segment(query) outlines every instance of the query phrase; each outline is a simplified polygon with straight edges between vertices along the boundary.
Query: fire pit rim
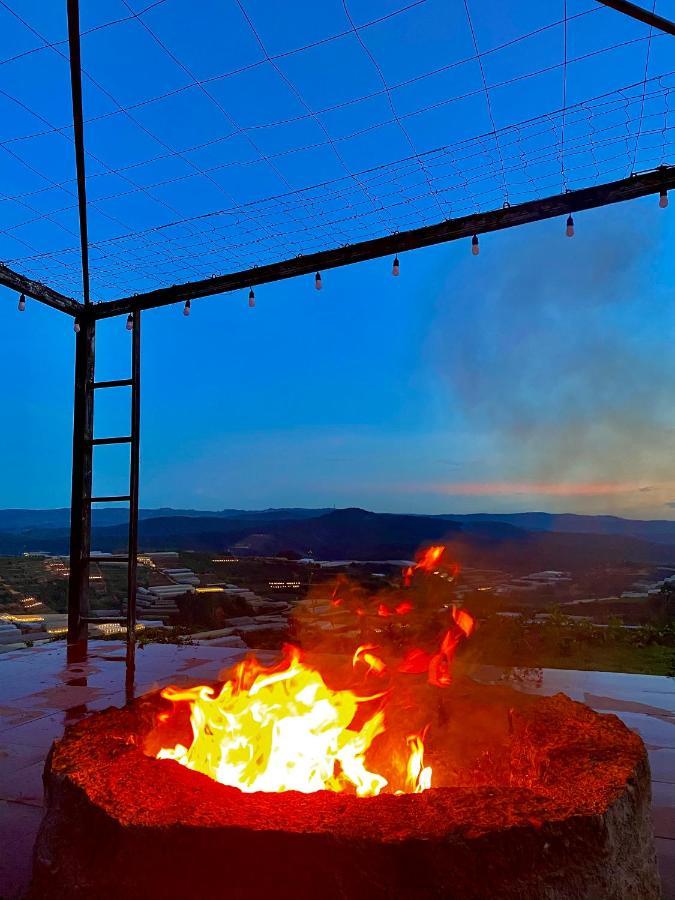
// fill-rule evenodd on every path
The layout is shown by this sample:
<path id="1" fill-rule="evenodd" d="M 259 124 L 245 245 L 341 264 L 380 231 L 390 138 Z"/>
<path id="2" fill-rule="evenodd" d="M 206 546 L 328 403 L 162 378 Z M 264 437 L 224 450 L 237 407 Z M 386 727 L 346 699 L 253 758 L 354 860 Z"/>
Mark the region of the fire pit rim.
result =
<path id="1" fill-rule="evenodd" d="M 517 696 L 526 709 L 534 705 L 552 710 L 554 715 L 574 714 L 603 724 L 604 749 L 588 759 L 587 747 L 564 747 L 568 762 L 573 756 L 577 765 L 574 803 L 531 788 L 499 785 L 456 787 L 434 787 L 423 793 L 358 798 L 350 794 L 322 791 L 306 794 L 293 791 L 278 793 L 243 793 L 168 760 L 156 760 L 144 752 L 143 743 L 159 704 L 159 692 L 152 692 L 123 708 L 110 707 L 72 725 L 53 747 L 46 767 L 51 776 L 66 781 L 104 814 L 128 827 L 159 827 L 178 824 L 182 827 L 247 828 L 253 831 L 315 832 L 347 837 L 356 831 L 380 842 L 388 840 L 435 839 L 454 830 L 460 837 L 535 825 L 541 827 L 573 817 L 598 817 L 619 797 L 633 779 L 635 770 L 648 765 L 644 744 L 616 715 L 597 713 L 561 694 L 549 698 Z M 589 777 L 600 760 L 605 767 L 602 788 L 591 791 L 580 790 L 579 778 Z M 160 803 L 147 786 L 162 784 Z M 610 757 L 620 744 L 622 753 L 611 761 Z M 481 690 L 505 690 L 483 686 Z"/>

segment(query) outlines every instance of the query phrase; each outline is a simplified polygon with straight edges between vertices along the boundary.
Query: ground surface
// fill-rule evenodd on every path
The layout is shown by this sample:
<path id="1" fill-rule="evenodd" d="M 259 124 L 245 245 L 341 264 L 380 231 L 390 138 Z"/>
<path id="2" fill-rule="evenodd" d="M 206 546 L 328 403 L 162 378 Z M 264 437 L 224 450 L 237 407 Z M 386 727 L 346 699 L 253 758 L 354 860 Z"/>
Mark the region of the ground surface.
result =
<path id="1" fill-rule="evenodd" d="M 30 876 L 32 846 L 42 817 L 42 774 L 44 759 L 53 739 L 61 735 L 65 725 L 90 711 L 124 703 L 124 657 L 121 643 L 92 642 L 89 663 L 66 666 L 64 645 L 59 644 L 8 653 L 0 657 L 0 847 L 0 899 L 20 898 Z M 653 817 L 665 900 L 675 900 L 675 681 L 664 677 L 591 672 L 544 670 L 541 685 L 526 680 L 524 689 L 550 694 L 562 691 L 600 711 L 613 711 L 642 735 L 649 751 L 653 784 Z M 140 694 L 169 682 L 187 683 L 212 679 L 239 655 L 223 648 L 150 645 L 137 653 L 136 692 Z M 476 675 L 487 681 L 498 678 L 501 670 L 484 667 Z"/>

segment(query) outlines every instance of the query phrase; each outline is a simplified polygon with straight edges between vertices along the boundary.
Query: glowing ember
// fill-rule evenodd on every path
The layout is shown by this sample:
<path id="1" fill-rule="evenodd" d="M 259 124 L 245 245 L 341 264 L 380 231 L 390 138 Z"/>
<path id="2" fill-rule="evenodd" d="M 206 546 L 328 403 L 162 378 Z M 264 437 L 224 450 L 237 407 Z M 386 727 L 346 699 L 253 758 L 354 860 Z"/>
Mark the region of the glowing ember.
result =
<path id="1" fill-rule="evenodd" d="M 205 686 L 184 690 L 166 688 L 161 695 L 174 702 L 189 701 L 193 739 L 190 748 L 180 745 L 161 749 L 156 757 L 171 760 L 245 792 L 263 791 L 274 792 L 295 790 L 307 793 L 320 790 L 353 791 L 360 797 L 377 795 L 389 785 L 386 777 L 367 769 L 366 755 L 374 739 L 385 731 L 384 711 L 380 708 L 357 727 L 353 724 L 361 705 L 382 698 L 382 694 L 361 697 L 351 690 L 333 690 L 327 686 L 320 672 L 303 662 L 300 650 L 286 646 L 284 661 L 277 666 L 266 668 L 251 658 L 238 665 L 219 693 Z M 408 738 L 408 760 L 404 776 L 405 792 L 420 792 L 431 785 L 431 769 L 423 765 L 423 745 L 421 737 Z M 364 663 L 368 671 L 381 672 L 385 664 L 372 653 L 373 647 L 361 647 L 354 655 L 354 665 Z"/>

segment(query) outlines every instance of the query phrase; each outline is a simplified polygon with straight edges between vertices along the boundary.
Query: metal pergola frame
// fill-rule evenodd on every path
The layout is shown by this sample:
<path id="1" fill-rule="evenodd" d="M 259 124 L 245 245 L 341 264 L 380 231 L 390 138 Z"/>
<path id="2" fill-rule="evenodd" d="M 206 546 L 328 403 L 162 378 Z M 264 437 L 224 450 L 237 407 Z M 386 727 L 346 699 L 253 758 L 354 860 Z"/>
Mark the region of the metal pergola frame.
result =
<path id="1" fill-rule="evenodd" d="M 0 284 L 74 318 L 78 325 L 75 355 L 68 619 L 68 650 L 71 661 L 86 656 L 89 622 L 123 622 L 127 628 L 127 684 L 133 677 L 133 657 L 136 622 L 136 576 L 138 545 L 138 509 L 139 487 L 141 316 L 142 311 L 268 283 L 465 238 L 618 203 L 675 189 L 675 166 L 666 166 L 611 182 L 417 228 L 237 272 L 98 303 L 90 300 L 86 187 L 80 51 L 79 0 L 67 0 L 71 86 L 78 195 L 83 292 L 82 303 L 0 264 Z M 111 558 L 128 562 L 126 614 L 106 619 L 90 617 L 89 581 L 92 504 L 99 502 L 129 502 L 128 555 Z M 131 376 L 112 381 L 95 381 L 95 337 L 97 321 L 126 314 L 132 335 Z M 93 453 L 97 445 L 126 444 L 130 446 L 129 492 L 123 495 L 100 497 L 92 496 Z M 129 434 L 117 437 L 96 437 L 94 431 L 94 399 L 97 389 L 131 387 L 131 418 Z M 675 34 L 675 24 L 624 0 L 598 1 L 670 34 Z"/>

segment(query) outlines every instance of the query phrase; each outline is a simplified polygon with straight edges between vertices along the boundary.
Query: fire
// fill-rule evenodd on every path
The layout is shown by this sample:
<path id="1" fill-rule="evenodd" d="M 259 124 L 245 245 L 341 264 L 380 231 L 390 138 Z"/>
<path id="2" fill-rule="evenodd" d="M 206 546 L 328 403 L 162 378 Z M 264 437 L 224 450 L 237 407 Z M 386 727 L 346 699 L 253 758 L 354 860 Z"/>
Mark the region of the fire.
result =
<path id="1" fill-rule="evenodd" d="M 175 703 L 189 702 L 193 741 L 189 747 L 179 744 L 172 748 L 162 748 L 157 754 L 158 759 L 168 759 L 246 792 L 262 791 L 275 792 L 294 790 L 306 793 L 322 790 L 353 791 L 360 797 L 379 795 L 388 785 L 387 777 L 368 769 L 366 757 L 373 740 L 385 731 L 385 716 L 382 707 L 364 718 L 359 713 L 363 705 L 384 697 L 384 693 L 363 697 L 351 690 L 334 690 L 328 687 L 319 670 L 305 663 L 299 648 L 287 646 L 282 663 L 266 668 L 253 659 L 248 659 L 238 665 L 218 693 L 206 685 L 185 690 L 166 688 L 161 695 Z M 431 768 L 423 766 L 423 739 L 418 735 L 408 739 L 408 759 L 404 776 L 405 792 L 421 792 L 431 785 Z M 360 647 L 354 655 L 354 665 L 364 662 L 370 671 L 381 672 L 385 664 L 373 653 L 374 647 Z"/>
<path id="2" fill-rule="evenodd" d="M 446 549 L 444 545 L 433 545 L 424 550 L 417 561 L 414 566 L 407 567 L 404 571 L 404 584 L 409 587 L 413 576 L 418 569 L 429 573 L 433 572 L 444 553 Z"/>
<path id="3" fill-rule="evenodd" d="M 361 645 L 355 652 L 352 661 L 354 667 L 360 659 L 368 666 L 368 670 L 380 674 L 384 671 L 386 667 L 384 662 L 372 652 L 377 649 L 375 645 Z"/>
<path id="4" fill-rule="evenodd" d="M 422 735 L 413 735 L 408 737 L 407 741 L 410 752 L 407 768 L 406 788 L 406 792 L 413 793 L 419 793 L 431 787 L 432 768 L 424 766 L 424 748 Z"/>
<path id="5" fill-rule="evenodd" d="M 410 649 L 399 667 L 400 672 L 411 674 L 417 674 L 427 671 L 429 682 L 438 687 L 448 687 L 452 682 L 452 662 L 456 651 L 462 638 L 469 638 L 475 629 L 475 619 L 465 610 L 453 607 L 452 612 L 453 625 L 444 634 L 438 650 L 435 654 L 431 654 L 419 648 Z"/>
<path id="6" fill-rule="evenodd" d="M 414 734 L 396 730 L 400 717 L 400 704 L 390 707 L 393 729 L 388 729 L 387 704 L 394 698 L 402 698 L 407 711 L 407 688 L 399 695 L 397 690 L 410 674 L 422 675 L 434 687 L 447 688 L 452 682 L 453 659 L 460 644 L 472 635 L 476 622 L 467 610 L 447 604 L 445 592 L 460 570 L 457 565 L 441 560 L 447 548 L 438 544 L 422 551 L 415 564 L 403 571 L 403 586 L 371 594 L 357 583 L 340 575 L 330 598 L 333 619 L 355 614 L 362 641 L 352 655 L 351 675 L 339 690 L 330 686 L 318 665 L 310 664 L 297 646 L 286 646 L 280 663 L 266 667 L 251 656 L 234 667 L 222 687 L 166 688 L 161 695 L 175 704 L 188 703 L 192 736 L 189 745 L 162 746 L 156 757 L 173 761 L 244 792 L 319 791 L 350 792 L 364 798 L 382 793 L 419 793 L 431 788 L 432 768 L 424 763 L 426 728 Z M 429 644 L 424 616 L 427 611 L 446 620 L 445 630 L 435 644 Z M 426 587 L 423 576 L 412 584 L 415 573 L 434 577 Z M 158 721 L 166 726 L 172 715 L 162 712 Z M 418 635 L 426 647 L 411 646 Z"/>

